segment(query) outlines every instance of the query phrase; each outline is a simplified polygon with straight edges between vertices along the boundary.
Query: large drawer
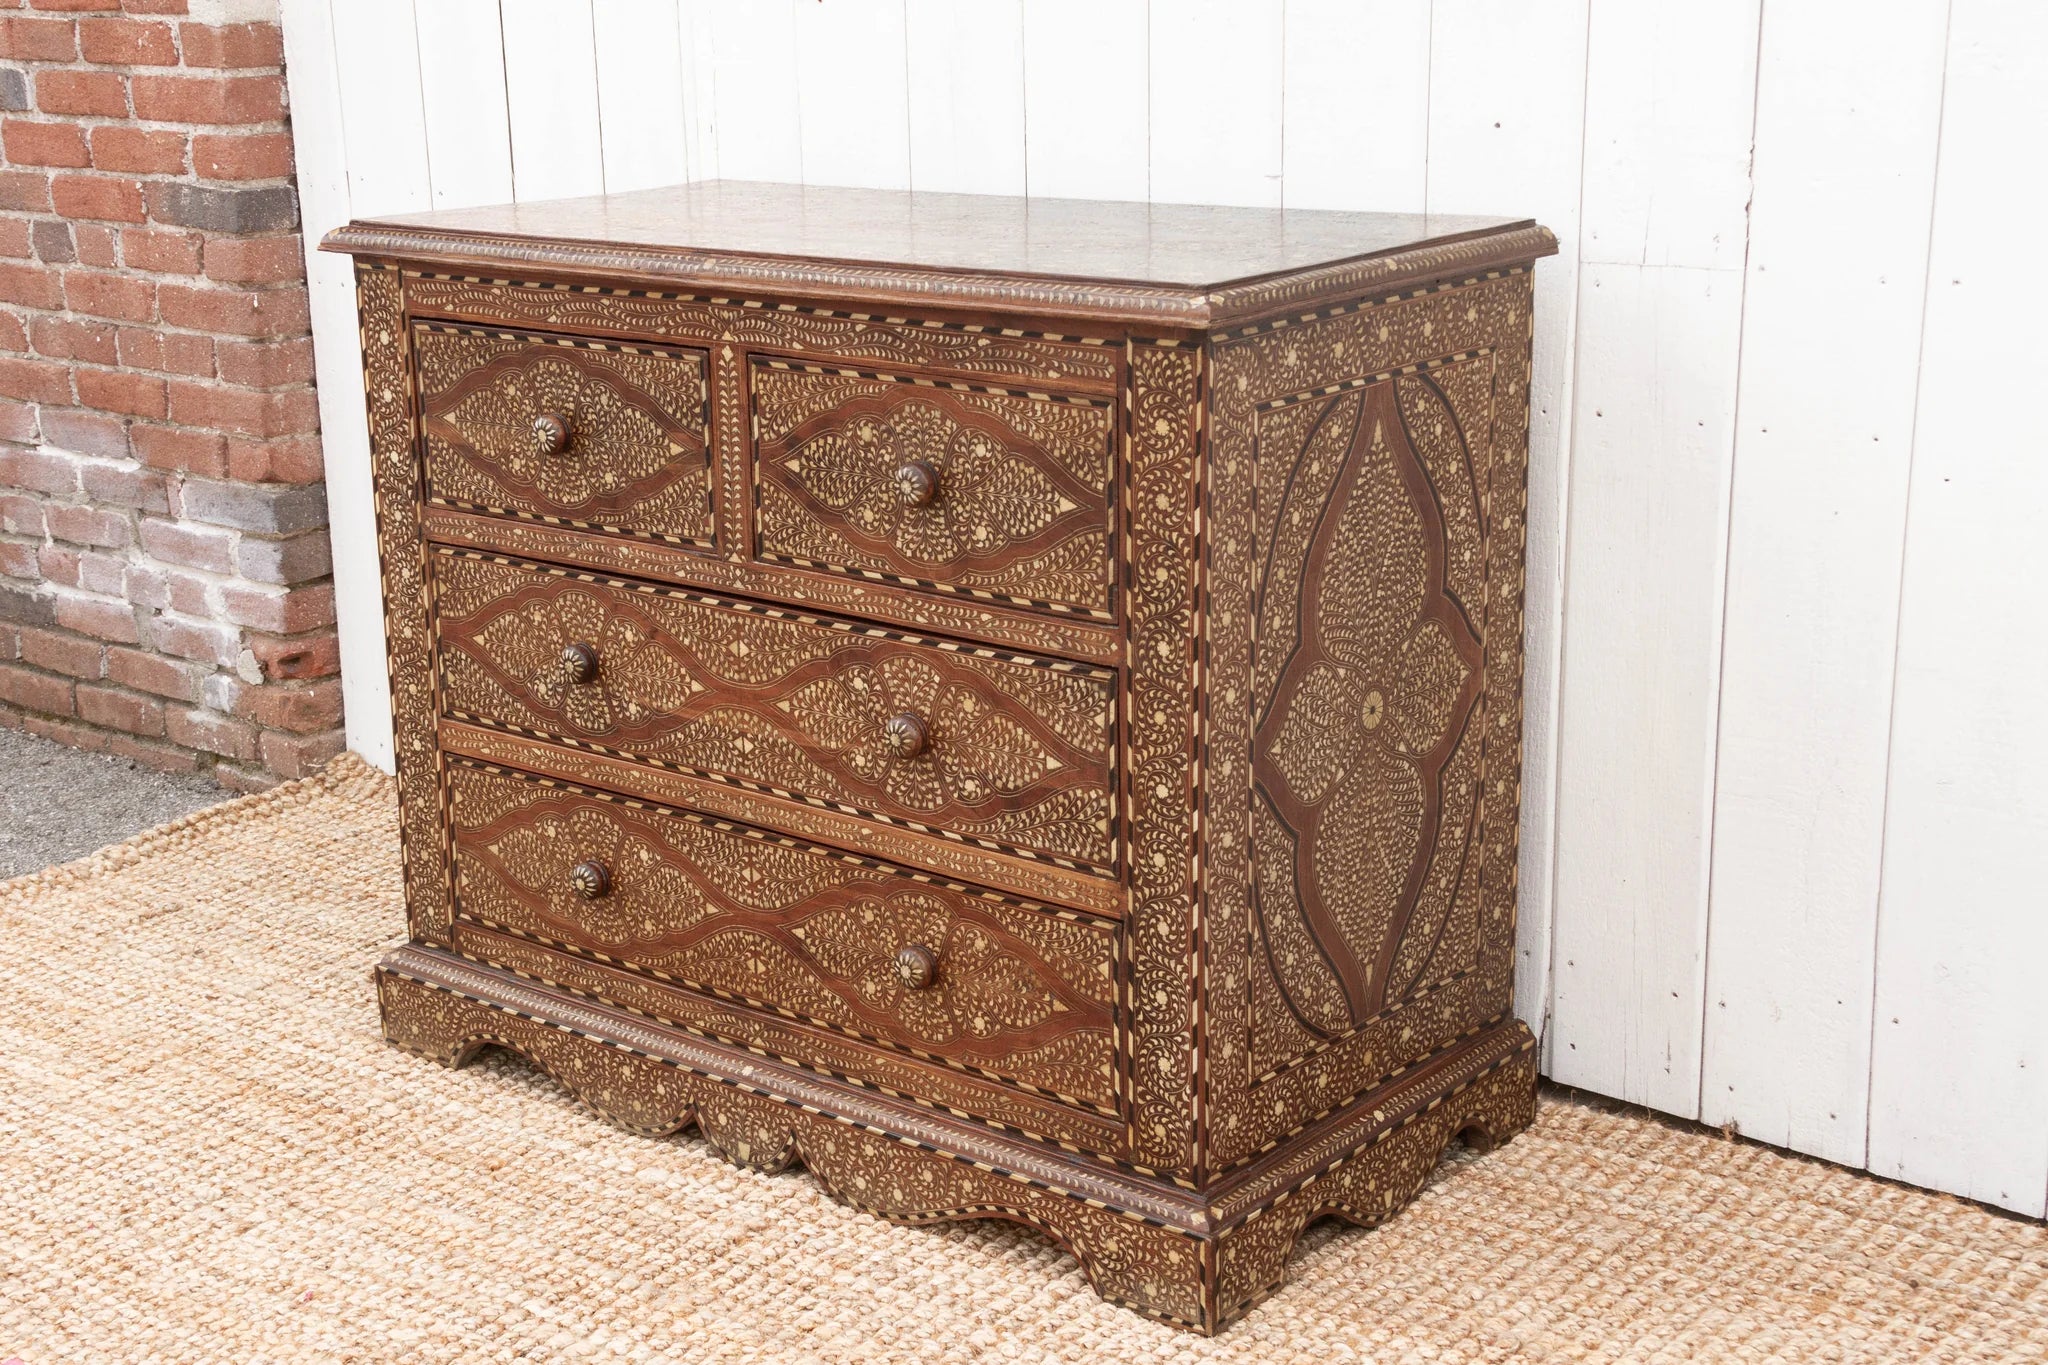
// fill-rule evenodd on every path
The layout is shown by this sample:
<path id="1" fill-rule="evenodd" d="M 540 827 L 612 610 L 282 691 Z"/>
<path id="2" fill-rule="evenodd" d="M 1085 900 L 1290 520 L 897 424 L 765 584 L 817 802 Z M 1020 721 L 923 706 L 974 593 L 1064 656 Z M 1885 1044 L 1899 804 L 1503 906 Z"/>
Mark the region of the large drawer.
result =
<path id="1" fill-rule="evenodd" d="M 1109 670 L 931 639 L 754 604 L 442 547 L 432 553 L 443 706 L 455 718 L 500 725 L 1006 851 L 1105 873 L 1116 866 L 1115 677 Z"/>
<path id="2" fill-rule="evenodd" d="M 713 540 L 707 361 L 700 351 L 574 339 L 420 322 L 412 330 L 420 387 L 427 493 L 436 502 L 556 524 L 707 547 Z"/>
<path id="3" fill-rule="evenodd" d="M 759 359 L 750 372 L 756 446 L 756 552 L 760 558 L 922 589 L 1107 620 L 1115 615 L 1115 525 L 1112 507 L 1113 409 L 1107 399 L 1000 390 L 989 386 Z"/>
<path id="4" fill-rule="evenodd" d="M 449 769 L 458 905 L 462 920 L 561 949 L 741 1007 L 719 1030 L 741 1042 L 755 1042 L 745 1011 L 764 1011 L 826 1031 L 1033 1089 L 1103 1113 L 1116 1113 L 1115 934 L 1110 923 L 1048 910 L 960 884 L 915 877 L 880 863 L 663 807 L 457 761 Z M 778 1045 L 806 1063 L 862 1067 L 858 1052 L 823 1040 L 810 1047 L 784 1029 Z M 889 1068 L 877 1058 L 860 1078 L 888 1084 Z"/>

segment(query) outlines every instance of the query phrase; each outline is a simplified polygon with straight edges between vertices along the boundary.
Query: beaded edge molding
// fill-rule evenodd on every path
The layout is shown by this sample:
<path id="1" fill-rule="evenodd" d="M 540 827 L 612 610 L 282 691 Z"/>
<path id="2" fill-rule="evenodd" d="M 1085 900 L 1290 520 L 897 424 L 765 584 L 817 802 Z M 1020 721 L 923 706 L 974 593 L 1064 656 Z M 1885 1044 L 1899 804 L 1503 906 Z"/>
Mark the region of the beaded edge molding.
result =
<path id="1" fill-rule="evenodd" d="M 358 256 L 467 267 L 513 264 L 687 285 L 703 289 L 830 294 L 838 298 L 1036 313 L 1199 329 L 1227 327 L 1271 311 L 1432 281 L 1446 275 L 1520 263 L 1556 253 L 1556 237 L 1533 223 L 1206 289 L 883 265 L 781 259 L 685 248 L 647 248 L 400 226 L 358 220 L 327 234 L 319 249 Z"/>

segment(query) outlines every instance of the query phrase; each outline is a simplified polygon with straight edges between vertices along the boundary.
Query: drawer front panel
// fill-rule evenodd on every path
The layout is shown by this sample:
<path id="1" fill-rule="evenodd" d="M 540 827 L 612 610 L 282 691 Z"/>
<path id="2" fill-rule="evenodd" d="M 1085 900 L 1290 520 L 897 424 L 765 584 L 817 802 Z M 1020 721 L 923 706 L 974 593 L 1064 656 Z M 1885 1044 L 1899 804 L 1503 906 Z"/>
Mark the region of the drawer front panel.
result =
<path id="1" fill-rule="evenodd" d="M 687 545 L 710 546 L 713 536 L 706 358 L 702 352 L 563 339 L 437 324 L 414 324 L 413 335 L 419 373 L 428 493 L 433 500 L 451 505 Z"/>
<path id="2" fill-rule="evenodd" d="M 444 704 L 452 717 L 497 723 L 993 848 L 1106 873 L 1115 865 L 1114 676 L 1105 670 L 962 646 L 681 591 L 444 549 L 433 553 Z M 581 682 L 563 661 L 572 645 L 589 654 Z"/>
<path id="3" fill-rule="evenodd" d="M 813 1027 L 769 1011 L 753 1009 L 667 983 L 649 973 L 602 962 L 522 936 L 461 919 L 453 929 L 457 949 L 466 956 L 642 1014 L 651 1019 L 704 1036 L 735 1042 L 768 1056 L 900 1095 L 1085 1152 L 1117 1155 L 1125 1149 L 1123 1120 L 1088 1107 L 1045 1096 L 1024 1085 L 994 1080 L 963 1067 L 924 1060 L 900 1050 L 877 1047 L 851 1036 Z"/>
<path id="4" fill-rule="evenodd" d="M 1106 400 L 1007 392 L 980 386 L 758 360 L 750 373 L 756 434 L 756 549 L 760 558 L 941 592 L 1106 620 L 1114 618 L 1113 409 Z"/>
<path id="5" fill-rule="evenodd" d="M 450 769 L 458 906 L 462 919 L 624 965 L 672 985 L 1036 1090 L 1106 1113 L 1115 1113 L 1114 934 L 1106 923 L 1056 913 L 957 884 L 915 877 L 871 861 L 653 805 L 457 762 Z"/>

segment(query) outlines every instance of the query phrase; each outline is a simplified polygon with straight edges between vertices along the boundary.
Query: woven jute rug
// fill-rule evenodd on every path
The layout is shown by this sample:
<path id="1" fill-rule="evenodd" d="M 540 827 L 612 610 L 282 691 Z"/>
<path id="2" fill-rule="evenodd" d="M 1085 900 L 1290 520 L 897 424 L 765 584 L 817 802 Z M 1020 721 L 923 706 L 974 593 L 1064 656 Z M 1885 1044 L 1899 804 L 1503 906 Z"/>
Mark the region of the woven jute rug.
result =
<path id="1" fill-rule="evenodd" d="M 608 1129 L 525 1064 L 499 1056 L 451 1073 L 381 1042 L 367 968 L 402 926 L 392 785 L 357 759 L 342 758 L 323 777 L 215 808 L 66 866 L 0 886 L 0 1362 L 591 1361 L 1797 1361 L 2043 1360 L 2048 1357 L 2048 1230 L 1958 1202 L 1637 1118 L 1546 1102 L 1533 1129 L 1493 1155 L 1449 1160 L 1414 1206 L 1379 1231 L 1313 1229 L 1285 1290 L 1224 1336 L 1203 1342 L 1101 1303 L 1051 1243 L 1004 1223 L 901 1229 L 830 1203 L 800 1172 L 765 1178 L 728 1167 L 694 1137 L 654 1142 Z"/>

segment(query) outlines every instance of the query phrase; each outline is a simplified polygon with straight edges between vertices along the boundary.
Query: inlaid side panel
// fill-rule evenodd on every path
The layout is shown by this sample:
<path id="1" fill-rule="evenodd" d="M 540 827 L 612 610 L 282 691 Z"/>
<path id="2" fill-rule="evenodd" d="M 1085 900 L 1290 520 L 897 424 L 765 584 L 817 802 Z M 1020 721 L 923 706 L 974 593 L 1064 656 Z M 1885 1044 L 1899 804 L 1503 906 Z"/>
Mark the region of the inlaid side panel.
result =
<path id="1" fill-rule="evenodd" d="M 1107 400 L 1068 398 L 763 360 L 750 373 L 756 443 L 756 551 L 765 559 L 1035 609 L 1073 612 L 1108 621 L 1113 614 L 1112 408 Z"/>
<path id="2" fill-rule="evenodd" d="M 421 323 L 412 330 L 419 371 L 428 492 L 437 502 L 557 524 L 707 547 L 713 539 L 707 362 L 702 352 L 609 344 Z"/>
<path id="3" fill-rule="evenodd" d="M 1112 768 L 1116 696 L 1107 670 L 957 645 L 690 593 L 439 549 L 432 556 L 441 609 L 441 665 L 449 713 L 540 734 L 1011 851 L 1106 871 L 1117 861 Z M 565 663 L 568 651 L 581 651 L 578 669 Z"/>
<path id="4" fill-rule="evenodd" d="M 1465 511 L 1466 601 L 1449 589 L 1446 562 L 1455 557 L 1438 491 L 1405 432 L 1396 384 L 1416 385 L 1415 409 L 1425 422 L 1446 422 L 1427 379 L 1418 375 L 1262 413 L 1258 442 L 1260 469 L 1278 490 L 1270 523 L 1261 515 L 1259 632 L 1254 668 L 1253 931 L 1266 971 L 1256 971 L 1252 1067 L 1259 1074 L 1351 1028 L 1398 997 L 1433 955 L 1455 899 L 1477 897 L 1466 878 L 1478 799 L 1480 645 L 1469 613 L 1484 608 L 1469 452 L 1443 463 L 1443 499 Z"/>
<path id="5" fill-rule="evenodd" d="M 439 710 L 429 622 L 432 606 L 419 513 L 424 495 L 415 439 L 411 350 L 406 332 L 399 271 L 359 262 L 356 269 L 358 310 L 364 374 L 400 809 L 400 826 L 409 928 L 414 940 L 447 945 L 452 912 L 445 835 L 440 809 L 442 756 L 437 746 L 436 721 Z"/>
<path id="6" fill-rule="evenodd" d="M 1246 563 L 1249 573 L 1212 575 L 1210 843 L 1212 1159 L 1225 1170 L 1507 1012 L 1511 982 L 1519 771 L 1522 527 L 1530 312 L 1527 275 L 1517 274 L 1359 304 L 1217 339 L 1212 564 Z"/>
<path id="7" fill-rule="evenodd" d="M 458 762 L 449 768 L 460 913 L 464 919 L 640 970 L 667 983 L 1032 1088 L 1107 1113 L 1117 1113 L 1113 996 L 1114 938 L 1108 923 L 1074 916 L 685 813 Z"/>
<path id="8" fill-rule="evenodd" d="M 1201 743 L 1197 724 L 1204 647 L 1201 622 L 1201 414 L 1205 356 L 1199 345 L 1162 342 L 1132 343 L 1126 432 L 1128 537 L 1122 569 L 1127 585 L 1129 734 L 1131 1041 L 1134 1094 L 1133 1143 L 1144 1162 L 1174 1172 L 1199 1170 L 1202 1079 L 1195 976 L 1204 950 L 1195 894 L 1205 845 L 1200 800 L 1210 749 Z"/>

